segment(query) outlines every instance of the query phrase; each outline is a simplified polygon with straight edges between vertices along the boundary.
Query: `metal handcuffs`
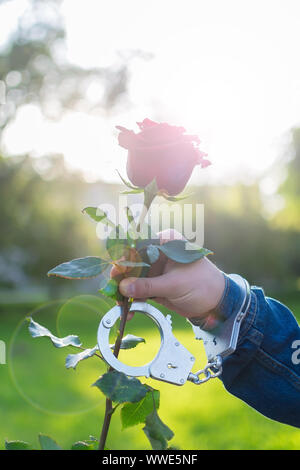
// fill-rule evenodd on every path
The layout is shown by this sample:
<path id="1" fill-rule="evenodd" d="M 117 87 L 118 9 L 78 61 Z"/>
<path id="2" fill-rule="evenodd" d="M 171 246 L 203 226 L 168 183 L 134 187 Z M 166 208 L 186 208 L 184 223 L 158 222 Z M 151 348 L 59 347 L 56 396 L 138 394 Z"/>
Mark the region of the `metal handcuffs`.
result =
<path id="1" fill-rule="evenodd" d="M 222 359 L 235 351 L 241 324 L 249 308 L 250 302 L 250 287 L 247 281 L 237 274 L 228 275 L 241 287 L 243 294 L 238 314 L 231 316 L 219 325 L 217 329 L 210 331 L 205 331 L 199 327 L 192 325 L 196 338 L 203 341 L 208 362 L 204 368 L 194 373 L 191 372 L 196 358 L 176 339 L 172 332 L 172 324 L 170 315 L 165 316 L 155 307 L 145 302 L 132 302 L 130 311 L 139 312 L 149 317 L 155 322 L 159 329 L 161 337 L 161 346 L 155 358 L 150 362 L 142 366 L 128 366 L 115 357 L 109 343 L 110 330 L 122 314 L 122 306 L 115 306 L 104 315 L 99 325 L 97 338 L 99 349 L 104 359 L 112 368 L 129 376 L 143 376 L 177 385 L 184 385 L 188 380 L 198 385 L 222 374 Z"/>

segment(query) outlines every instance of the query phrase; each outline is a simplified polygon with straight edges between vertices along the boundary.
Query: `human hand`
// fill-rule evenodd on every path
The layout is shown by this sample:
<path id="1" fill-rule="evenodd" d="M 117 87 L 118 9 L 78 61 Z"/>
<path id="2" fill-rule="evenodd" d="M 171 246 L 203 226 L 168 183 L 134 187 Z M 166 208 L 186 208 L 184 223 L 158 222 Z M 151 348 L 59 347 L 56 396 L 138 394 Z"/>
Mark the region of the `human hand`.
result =
<path id="1" fill-rule="evenodd" d="M 135 278 L 129 277 L 122 280 L 119 286 L 120 291 L 124 296 L 131 297 L 135 299 L 145 299 L 150 298 L 173 311 L 187 318 L 198 317 L 206 318 L 209 314 L 218 304 L 223 294 L 225 287 L 225 281 L 223 273 L 211 262 L 205 257 L 199 260 L 189 264 L 185 264 L 177 263 L 167 258 L 162 253 L 159 260 L 152 265 L 147 278 Z M 166 230 L 159 234 L 161 244 L 173 239 L 183 239 L 182 235 L 173 230 Z"/>

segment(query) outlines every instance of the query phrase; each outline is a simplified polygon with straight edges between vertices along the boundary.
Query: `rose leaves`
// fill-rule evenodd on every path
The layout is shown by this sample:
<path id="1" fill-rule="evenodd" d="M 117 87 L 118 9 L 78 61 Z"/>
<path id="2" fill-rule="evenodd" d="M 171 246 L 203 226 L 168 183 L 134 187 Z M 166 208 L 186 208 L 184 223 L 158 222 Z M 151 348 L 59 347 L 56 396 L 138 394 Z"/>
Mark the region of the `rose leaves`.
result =
<path id="1" fill-rule="evenodd" d="M 98 450 L 98 440 L 94 436 L 90 436 L 88 440 L 82 441 L 77 441 L 72 445 L 71 450 Z M 43 434 L 39 434 L 38 439 L 40 447 L 39 451 L 40 450 L 63 450 L 57 443 L 57 442 L 50 437 Z M 17 440 L 15 441 L 5 441 L 5 450 L 38 450 L 37 448 L 26 442 Z"/>
<path id="2" fill-rule="evenodd" d="M 123 429 L 140 424 L 144 424 L 143 430 L 148 438 L 153 449 L 166 449 L 168 445 L 168 441 L 173 437 L 173 432 L 162 422 L 157 413 L 159 406 L 159 391 L 141 383 L 137 378 L 132 377 L 128 377 L 124 374 L 115 370 L 112 370 L 102 375 L 93 385 L 97 387 L 105 396 L 114 402 L 113 412 L 121 405 L 121 411 L 120 415 Z M 97 346 L 93 348 L 85 349 L 81 347 L 81 342 L 78 336 L 72 335 L 60 338 L 51 333 L 50 330 L 36 322 L 31 317 L 28 328 L 31 336 L 35 338 L 40 337 L 48 337 L 55 347 L 61 348 L 70 346 L 82 349 L 78 354 L 69 354 L 66 359 L 66 368 L 71 368 L 75 369 L 79 362 L 94 356 L 102 359 Z M 146 341 L 142 338 L 129 334 L 122 339 L 121 349 L 131 349 Z M 85 441 L 79 441 L 72 445 L 72 450 L 96 450 L 99 442 L 91 438 Z M 57 450 L 61 449 L 55 441 L 46 435 L 40 435 L 39 440 L 41 449 L 46 450 Z M 5 448 L 9 450 L 28 449 L 34 449 L 31 445 L 22 441 L 10 441 L 5 443 Z M 115 345 L 111 345 L 112 350 Z"/>
<path id="3" fill-rule="evenodd" d="M 157 450 L 167 449 L 169 440 L 174 436 L 173 432 L 162 422 L 157 413 L 159 407 L 160 395 L 159 391 L 141 383 L 139 380 L 133 377 L 128 377 L 124 374 L 114 370 L 105 374 L 97 380 L 94 385 L 102 391 L 106 397 L 112 400 L 116 404 L 112 411 L 114 412 L 118 406 L 124 404 L 121 409 L 121 420 L 123 429 L 143 423 L 145 424 L 143 430 L 150 442 L 152 449 Z"/>
<path id="4" fill-rule="evenodd" d="M 67 369 L 71 368 L 75 369 L 79 362 L 94 356 L 103 359 L 99 351 L 98 345 L 92 348 L 86 348 L 81 347 L 82 344 L 78 336 L 74 335 L 70 335 L 62 338 L 60 338 L 51 333 L 50 330 L 36 322 L 31 317 L 26 320 L 29 322 L 28 329 L 30 334 L 33 338 L 42 337 L 49 337 L 53 345 L 58 348 L 71 346 L 83 350 L 76 354 L 69 354 L 66 358 L 65 365 Z M 135 348 L 141 343 L 145 343 L 145 339 L 134 335 L 128 334 L 121 341 L 120 349 L 126 350 Z M 110 347 L 114 350 L 114 343 Z"/>
<path id="5" fill-rule="evenodd" d="M 141 400 L 146 395 L 147 391 L 146 387 L 142 385 L 140 381 L 134 377 L 128 377 L 124 374 L 115 370 L 107 373 L 100 377 L 93 385 L 100 389 L 103 393 L 103 394 L 114 402 L 120 403 L 129 402 L 133 403 Z"/>
<path id="6" fill-rule="evenodd" d="M 48 436 L 43 434 L 39 434 L 38 439 L 39 439 L 40 449 L 43 450 L 62 450 L 62 449 L 53 439 Z M 5 449 L 8 450 L 36 450 L 32 445 L 26 442 L 16 440 L 18 441 L 6 441 L 5 444 Z"/>
<path id="7" fill-rule="evenodd" d="M 155 403 L 155 409 L 159 409 L 160 399 L 160 391 L 149 388 L 147 392 L 143 398 L 137 403 L 127 403 L 122 407 L 121 412 L 121 420 L 123 429 L 137 425 L 145 422 L 148 415 L 153 412 Z"/>
<path id="8" fill-rule="evenodd" d="M 81 352 L 77 354 L 69 354 L 66 359 L 65 365 L 67 369 L 71 368 L 75 369 L 78 363 L 83 360 L 87 359 L 95 355 L 99 350 L 98 346 L 93 347 L 95 348 L 86 349 Z"/>
<path id="9" fill-rule="evenodd" d="M 152 449 L 157 450 L 163 450 L 167 449 L 168 443 L 167 441 L 171 440 L 173 438 L 174 434 L 169 427 L 165 425 L 159 417 L 157 413 L 156 408 L 152 413 L 148 415 L 145 422 L 146 424 L 143 430 L 150 442 Z"/>
<path id="10" fill-rule="evenodd" d="M 106 261 L 98 257 L 88 256 L 88 257 L 76 259 L 61 264 L 52 269 L 48 272 L 48 276 L 55 276 L 68 279 L 84 279 L 91 278 L 95 277 L 99 275 L 108 267 L 109 263 Z"/>
<path id="11" fill-rule="evenodd" d="M 205 256 L 213 253 L 209 249 L 199 247 L 196 245 L 184 240 L 172 240 L 162 245 L 149 245 L 147 248 L 147 253 L 150 263 L 156 262 L 159 257 L 159 252 L 163 253 L 170 259 L 178 263 L 185 264 L 191 263 L 201 259 Z"/>
<path id="12" fill-rule="evenodd" d="M 74 335 L 70 335 L 63 338 L 59 338 L 55 336 L 46 328 L 36 322 L 32 318 L 28 318 L 29 326 L 28 328 L 30 333 L 33 338 L 40 337 L 49 337 L 53 344 L 56 348 L 60 348 L 68 346 L 80 347 L 81 343 L 79 337 Z"/>

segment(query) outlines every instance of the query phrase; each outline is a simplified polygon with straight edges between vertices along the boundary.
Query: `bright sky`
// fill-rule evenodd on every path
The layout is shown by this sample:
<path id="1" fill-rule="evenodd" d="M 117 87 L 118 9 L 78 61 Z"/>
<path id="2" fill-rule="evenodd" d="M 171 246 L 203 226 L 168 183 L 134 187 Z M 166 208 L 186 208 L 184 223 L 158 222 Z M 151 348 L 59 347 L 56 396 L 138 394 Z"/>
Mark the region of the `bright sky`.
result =
<path id="1" fill-rule="evenodd" d="M 89 180 L 99 176 L 108 181 L 117 180 L 114 168 L 125 169 L 125 151 L 117 146 L 114 124 L 133 128 L 135 122 L 147 117 L 183 126 L 190 131 L 199 135 L 213 165 L 204 171 L 194 171 L 193 182 L 247 180 L 254 176 L 263 174 L 276 158 L 280 157 L 288 139 L 287 132 L 292 126 L 300 125 L 300 66 L 299 55 L 300 33 L 300 0 L 162 0 L 108 0 L 64 0 L 62 8 L 67 32 L 67 52 L 69 60 L 85 67 L 110 65 L 117 59 L 119 51 L 138 49 L 154 54 L 149 61 L 135 60 L 132 65 L 129 92 L 131 106 L 109 117 L 89 116 L 79 113 L 68 113 L 60 123 L 46 122 L 37 108 L 29 106 L 19 111 L 16 121 L 6 132 L 5 143 L 7 151 L 20 153 L 30 151 L 37 155 L 49 150 L 63 152 L 70 166 L 83 169 Z M 15 26 L 17 19 L 17 4 L 20 14 L 26 5 L 26 0 L 15 0 L 1 8 L 0 27 L 0 45 Z"/>

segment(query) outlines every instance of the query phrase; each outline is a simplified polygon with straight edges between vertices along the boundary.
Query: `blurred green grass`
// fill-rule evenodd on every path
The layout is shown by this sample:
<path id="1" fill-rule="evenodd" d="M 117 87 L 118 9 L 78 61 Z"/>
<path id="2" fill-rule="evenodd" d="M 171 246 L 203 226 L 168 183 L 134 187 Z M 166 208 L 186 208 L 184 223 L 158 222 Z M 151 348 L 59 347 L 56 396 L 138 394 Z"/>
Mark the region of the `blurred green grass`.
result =
<path id="1" fill-rule="evenodd" d="M 39 432 L 51 435 L 66 450 L 74 441 L 86 439 L 90 435 L 99 436 L 103 417 L 104 399 L 98 389 L 90 386 L 106 369 L 97 357 L 81 362 L 75 370 L 65 370 L 64 363 L 67 354 L 78 352 L 73 348 L 55 349 L 47 338 L 30 338 L 24 318 L 31 312 L 32 305 L 25 304 L 17 306 L 1 306 L 1 339 L 8 343 L 7 365 L 0 366 L 0 395 L 1 403 L 0 448 L 4 447 L 4 440 L 21 439 L 37 445 L 37 437 Z M 267 419 L 227 392 L 219 380 L 215 380 L 198 387 L 188 383 L 182 387 L 177 387 L 157 381 L 147 380 L 149 384 L 161 391 L 161 404 L 159 413 L 162 419 L 176 434 L 170 444 L 183 449 L 300 449 L 300 430 Z M 54 302 L 35 308 L 32 314 L 34 319 L 58 334 L 78 334 L 85 347 L 93 347 L 96 343 L 96 332 L 101 317 L 110 307 L 111 303 L 92 296 L 78 296 L 67 302 Z M 146 344 L 141 344 L 135 349 L 121 352 L 120 359 L 130 365 L 141 365 L 152 359 L 158 350 L 160 342 L 159 332 L 152 321 L 137 314 L 132 321 L 127 324 L 126 331 L 146 338 Z M 110 449 L 149 449 L 150 445 L 140 425 L 123 431 L 117 410 L 113 418 L 107 442 Z M 191 328 L 182 318 L 173 315 L 173 328 L 175 336 L 198 358 L 195 369 L 204 365 L 205 359 L 201 343 L 194 340 Z M 283 299 L 300 320 L 300 302 L 298 297 Z"/>

